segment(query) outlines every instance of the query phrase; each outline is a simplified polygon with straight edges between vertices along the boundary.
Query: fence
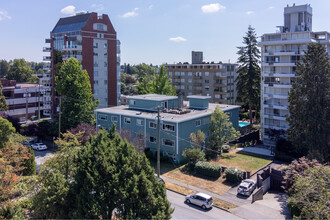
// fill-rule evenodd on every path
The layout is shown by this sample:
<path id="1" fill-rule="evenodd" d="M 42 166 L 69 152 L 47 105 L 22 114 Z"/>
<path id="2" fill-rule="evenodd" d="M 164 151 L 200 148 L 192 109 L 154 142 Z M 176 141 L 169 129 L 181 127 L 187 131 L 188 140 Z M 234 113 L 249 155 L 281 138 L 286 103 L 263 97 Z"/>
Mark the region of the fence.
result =
<path id="1" fill-rule="evenodd" d="M 262 200 L 263 198 L 264 193 L 263 192 L 263 188 L 262 186 L 253 194 L 252 195 L 252 203 L 253 203 L 258 200 Z"/>

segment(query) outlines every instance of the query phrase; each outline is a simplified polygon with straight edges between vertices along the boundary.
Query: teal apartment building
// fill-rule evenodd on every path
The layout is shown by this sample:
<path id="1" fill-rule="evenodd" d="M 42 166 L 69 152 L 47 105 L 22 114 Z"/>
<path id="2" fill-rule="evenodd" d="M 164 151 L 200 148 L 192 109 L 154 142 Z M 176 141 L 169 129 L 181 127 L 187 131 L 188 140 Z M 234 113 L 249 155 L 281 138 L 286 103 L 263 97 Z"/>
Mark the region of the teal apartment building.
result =
<path id="1" fill-rule="evenodd" d="M 209 136 L 209 128 L 211 121 L 211 115 L 217 106 L 229 115 L 231 121 L 236 130 L 238 129 L 239 110 L 240 106 L 209 103 L 210 96 L 188 96 L 188 102 L 183 102 L 183 99 L 176 96 L 157 95 L 153 94 L 128 96 L 128 105 L 117 106 L 108 108 L 104 108 L 95 110 L 97 126 L 103 128 L 110 129 L 115 123 L 118 131 L 124 129 L 130 131 L 133 136 L 141 134 L 144 138 L 144 144 L 146 149 L 150 148 L 151 151 L 155 154 L 157 150 L 157 107 L 161 105 L 160 136 L 160 150 L 162 155 L 172 158 L 174 161 L 179 162 L 183 159 L 182 153 L 186 147 L 190 147 L 190 135 L 193 131 L 195 134 L 199 130 L 204 132 L 206 136 Z"/>

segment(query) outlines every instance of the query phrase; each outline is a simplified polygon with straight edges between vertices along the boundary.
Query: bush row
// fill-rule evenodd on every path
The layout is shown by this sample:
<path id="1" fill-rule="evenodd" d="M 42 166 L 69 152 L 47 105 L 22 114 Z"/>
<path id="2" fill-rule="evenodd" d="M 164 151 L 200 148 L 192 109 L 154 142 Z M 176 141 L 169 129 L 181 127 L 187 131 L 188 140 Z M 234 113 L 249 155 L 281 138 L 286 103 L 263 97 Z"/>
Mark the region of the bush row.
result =
<path id="1" fill-rule="evenodd" d="M 221 176 L 222 169 L 220 165 L 215 164 L 207 162 L 201 161 L 200 161 L 195 164 L 195 171 L 200 174 L 211 177 L 218 178 Z"/>
<path id="2" fill-rule="evenodd" d="M 226 181 L 227 180 L 232 183 L 237 183 L 241 181 L 242 181 L 243 177 L 243 173 L 242 171 L 237 169 L 233 167 L 230 167 L 225 170 L 226 177 Z"/>

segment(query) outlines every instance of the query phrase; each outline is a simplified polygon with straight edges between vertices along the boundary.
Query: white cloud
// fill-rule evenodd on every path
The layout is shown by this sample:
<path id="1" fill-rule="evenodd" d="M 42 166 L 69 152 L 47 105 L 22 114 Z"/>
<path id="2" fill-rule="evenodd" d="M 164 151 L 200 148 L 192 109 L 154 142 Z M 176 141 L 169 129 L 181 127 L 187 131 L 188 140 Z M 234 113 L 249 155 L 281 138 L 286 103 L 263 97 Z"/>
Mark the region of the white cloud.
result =
<path id="1" fill-rule="evenodd" d="M 75 6 L 71 5 L 70 5 L 66 7 L 62 9 L 61 8 L 61 13 L 69 15 L 72 15 L 76 13 L 75 8 Z"/>
<path id="2" fill-rule="evenodd" d="M 218 3 L 212 3 L 214 4 L 204 5 L 202 6 L 201 9 L 203 13 L 214 13 L 219 11 L 220 10 L 225 10 L 226 8 L 226 7 Z"/>
<path id="3" fill-rule="evenodd" d="M 134 17 L 138 16 L 138 12 L 137 14 L 138 8 L 134 8 L 133 11 L 127 12 L 120 17 L 126 18 L 130 17 Z"/>
<path id="4" fill-rule="evenodd" d="M 104 5 L 102 4 L 92 4 L 91 7 L 97 12 L 104 10 Z"/>
<path id="5" fill-rule="evenodd" d="M 177 42 L 183 42 L 188 40 L 180 36 L 177 37 L 169 38 L 170 41 Z"/>
<path id="6" fill-rule="evenodd" d="M 247 11 L 246 14 L 249 15 L 255 14 L 254 13 L 254 11 Z"/>
<path id="7" fill-rule="evenodd" d="M 11 19 L 11 16 L 9 16 L 7 11 L 3 10 L 0 9 L 0 21 L 1 21 L 5 19 Z"/>
<path id="8" fill-rule="evenodd" d="M 271 9 L 269 10 L 276 8 L 273 6 L 271 6 L 267 9 Z"/>

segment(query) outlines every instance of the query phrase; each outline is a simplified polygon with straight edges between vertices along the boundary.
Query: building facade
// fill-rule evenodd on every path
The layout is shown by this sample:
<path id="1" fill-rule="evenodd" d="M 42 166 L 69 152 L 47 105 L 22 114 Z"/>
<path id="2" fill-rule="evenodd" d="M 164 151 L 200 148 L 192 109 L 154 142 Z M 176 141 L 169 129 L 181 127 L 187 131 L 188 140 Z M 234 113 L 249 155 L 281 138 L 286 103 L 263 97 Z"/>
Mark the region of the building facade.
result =
<path id="1" fill-rule="evenodd" d="M 38 117 L 40 111 L 40 117 L 44 117 L 44 110 L 48 108 L 47 104 L 50 100 L 43 96 L 43 86 L 37 84 L 27 83 L 18 83 L 14 80 L 1 79 L 3 94 L 5 97 L 8 108 L 6 112 L 10 117 L 16 118 L 20 121 L 26 121 L 26 119 L 30 119 L 33 117 Z"/>
<path id="2" fill-rule="evenodd" d="M 192 64 L 187 63 L 167 64 L 165 65 L 168 75 L 172 82 L 172 86 L 176 88 L 177 94 L 182 93 L 184 100 L 187 100 L 187 96 L 196 95 L 210 96 L 210 100 L 212 103 L 227 104 L 235 104 L 237 95 L 235 79 L 237 78 L 236 68 L 237 70 L 237 64 L 225 63 L 220 62 L 216 63 L 212 62 L 208 63 L 203 62 L 203 53 L 201 52 L 192 51 Z"/>
<path id="3" fill-rule="evenodd" d="M 144 141 L 144 147 L 150 149 L 153 153 L 157 153 L 157 106 L 162 106 L 160 116 L 161 116 L 160 125 L 160 149 L 162 154 L 167 156 L 178 162 L 183 159 L 182 154 L 183 150 L 191 146 L 190 139 L 191 132 L 197 133 L 198 129 L 204 132 L 206 136 L 209 136 L 209 128 L 211 121 L 211 116 L 217 105 L 209 102 L 210 97 L 204 96 L 188 96 L 189 103 L 184 103 L 176 96 L 170 96 L 150 94 L 146 95 L 128 96 L 128 106 L 123 105 L 114 107 L 95 110 L 97 120 L 96 121 L 97 126 L 108 130 L 115 124 L 118 131 L 126 130 L 130 131 L 133 136 L 139 135 Z M 238 130 L 239 106 L 231 105 L 224 105 L 218 104 L 219 108 L 228 114 L 232 123 L 236 130 Z M 184 106 L 181 108 L 178 106 Z"/>
<path id="4" fill-rule="evenodd" d="M 50 43 L 50 47 L 45 47 L 42 51 L 50 53 L 50 56 L 44 56 L 44 61 L 50 62 L 45 68 L 50 70 L 50 77 L 42 81 L 49 86 L 50 94 L 52 98 L 52 107 L 49 113 L 53 116 L 56 112 L 56 95 L 54 89 L 54 67 L 59 60 L 59 52 L 61 52 L 63 62 L 72 57 L 80 61 L 83 69 L 88 72 L 95 101 L 99 100 L 99 107 L 117 106 L 120 100 L 120 78 L 118 67 L 120 64 L 120 43 L 117 39 L 115 30 L 110 21 L 109 17 L 105 14 L 99 16 L 95 12 L 90 13 L 80 13 L 70 17 L 62 18 L 59 20 L 50 34 L 50 39 L 46 39 L 46 43 Z"/>
<path id="5" fill-rule="evenodd" d="M 312 10 L 311 5 L 299 5 L 288 6 L 284 8 L 284 26 L 278 26 L 279 30 L 275 33 L 266 34 L 262 35 L 259 45 L 261 48 L 261 74 L 262 78 L 261 83 L 261 132 L 264 145 L 275 146 L 275 142 L 271 136 L 272 132 L 271 129 L 286 131 L 289 127 L 286 117 L 289 115 L 288 106 L 288 95 L 296 76 L 296 64 L 301 61 L 309 43 L 314 43 L 319 42 L 325 46 L 329 54 L 330 52 L 330 34 L 327 32 L 312 32 Z"/>

